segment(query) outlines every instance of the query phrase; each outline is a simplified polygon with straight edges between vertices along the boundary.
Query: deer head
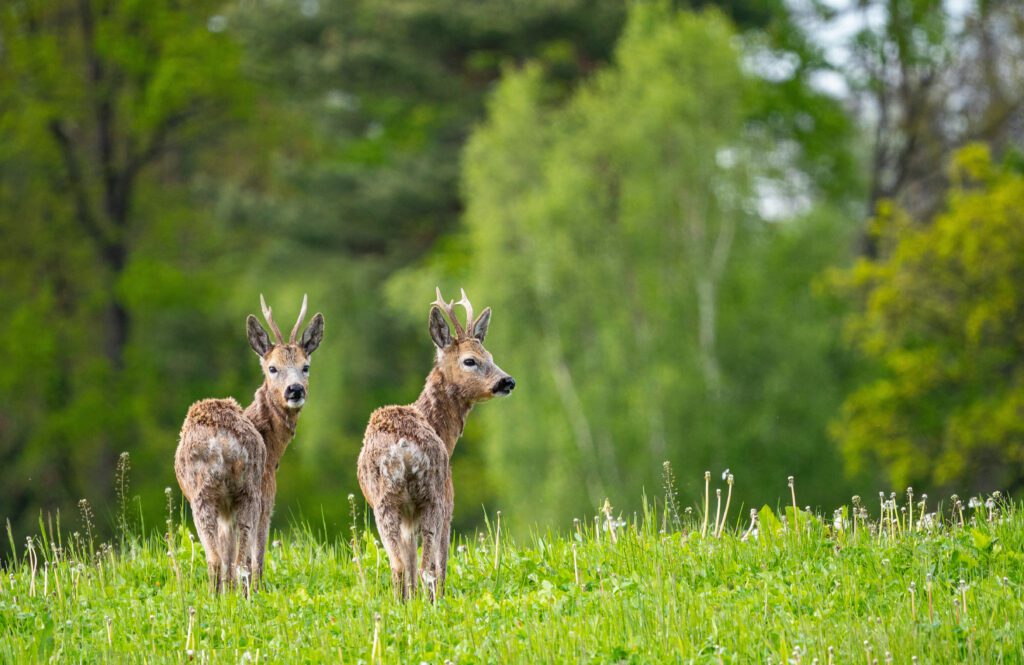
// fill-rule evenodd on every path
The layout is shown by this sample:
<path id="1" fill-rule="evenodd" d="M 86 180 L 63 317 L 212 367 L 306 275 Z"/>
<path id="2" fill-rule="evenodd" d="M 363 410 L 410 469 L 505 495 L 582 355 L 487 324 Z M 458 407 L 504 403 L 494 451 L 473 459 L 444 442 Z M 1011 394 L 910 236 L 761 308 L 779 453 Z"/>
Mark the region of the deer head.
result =
<path id="1" fill-rule="evenodd" d="M 471 402 L 485 401 L 497 396 L 507 396 L 515 388 L 515 380 L 494 363 L 492 355 L 484 348 L 483 343 L 490 323 L 491 309 L 487 308 L 475 319 L 473 308 L 463 289 L 459 302 L 445 302 L 439 288 L 436 288 L 436 300 L 432 303 L 429 319 L 430 335 L 437 348 L 436 365 L 446 382 L 457 387 L 464 397 Z M 464 328 L 455 314 L 455 305 L 463 306 L 468 317 Z M 456 330 L 453 334 L 445 315 L 450 319 Z"/>
<path id="2" fill-rule="evenodd" d="M 298 340 L 296 338 L 307 310 L 307 296 L 304 297 L 298 318 L 290 333 L 289 341 L 285 342 L 280 330 L 272 317 L 272 311 L 261 294 L 260 299 L 263 314 L 277 341 L 272 343 L 268 334 L 253 314 L 247 317 L 247 331 L 250 344 L 260 358 L 266 383 L 283 407 L 294 410 L 302 409 L 308 392 L 308 382 L 310 366 L 310 357 L 320 344 L 323 338 L 324 318 L 320 312 L 315 315 Z"/>

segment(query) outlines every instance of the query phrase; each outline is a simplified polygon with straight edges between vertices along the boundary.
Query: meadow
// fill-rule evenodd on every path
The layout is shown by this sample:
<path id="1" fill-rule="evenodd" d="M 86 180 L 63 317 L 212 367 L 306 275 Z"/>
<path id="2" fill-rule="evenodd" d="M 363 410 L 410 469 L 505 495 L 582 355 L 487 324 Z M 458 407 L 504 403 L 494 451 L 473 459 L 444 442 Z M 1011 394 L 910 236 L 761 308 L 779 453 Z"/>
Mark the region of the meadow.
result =
<path id="1" fill-rule="evenodd" d="M 167 489 L 167 528 L 148 530 L 136 520 L 122 470 L 114 542 L 98 542 L 93 509 L 85 502 L 73 528 L 54 516 L 41 517 L 38 534 L 20 538 L 7 529 L 12 564 L 0 577 L 0 661 L 5 662 L 216 662 L 477 663 L 499 662 L 874 663 L 1011 663 L 1024 661 L 1024 522 L 1020 504 L 994 495 L 940 502 L 910 493 L 855 500 L 826 516 L 797 508 L 798 488 L 790 480 L 790 505 L 756 509 L 728 507 L 731 476 L 718 497 L 708 476 L 706 504 L 681 509 L 666 465 L 666 485 L 661 495 L 645 498 L 641 514 L 620 515 L 610 503 L 589 517 L 516 543 L 505 535 L 510 522 L 527 516 L 494 514 L 474 537 L 457 537 L 450 561 L 446 594 L 435 607 L 421 597 L 402 605 L 390 591 L 387 558 L 355 497 L 349 497 L 351 520 L 349 533 L 329 533 L 316 523 L 298 523 L 272 537 L 265 585 L 248 599 L 241 592 L 217 596 L 208 591 L 204 556 L 176 492 Z"/>

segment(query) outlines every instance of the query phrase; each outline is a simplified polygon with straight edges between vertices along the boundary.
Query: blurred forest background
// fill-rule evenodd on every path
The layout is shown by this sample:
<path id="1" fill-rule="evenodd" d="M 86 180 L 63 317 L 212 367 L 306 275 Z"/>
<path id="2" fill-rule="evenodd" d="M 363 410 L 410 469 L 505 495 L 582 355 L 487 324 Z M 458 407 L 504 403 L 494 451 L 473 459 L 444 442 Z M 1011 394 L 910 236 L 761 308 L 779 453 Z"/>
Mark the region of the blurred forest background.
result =
<path id="1" fill-rule="evenodd" d="M 78 499 L 88 498 L 102 517 L 114 514 L 114 471 L 120 451 L 130 452 L 132 486 L 149 524 L 162 524 L 164 486 L 176 488 L 171 458 L 188 404 L 202 397 L 232 395 L 247 403 L 261 378 L 243 326 L 264 292 L 281 320 L 292 320 L 304 292 L 327 319 L 325 341 L 313 360 L 310 397 L 279 473 L 278 528 L 301 516 L 337 535 L 345 527 L 363 429 L 375 406 L 413 401 L 433 360 L 426 319 L 435 284 L 495 309 L 487 347 L 519 383 L 512 397 L 476 409 L 454 456 L 457 528 L 471 529 L 499 508 L 519 533 L 537 524 L 564 528 L 608 498 L 619 510 L 661 491 L 662 461 L 671 460 L 685 505 L 699 501 L 705 469 L 736 474 L 736 503 L 775 503 L 794 474 L 800 503 L 833 507 L 856 492 L 1022 490 L 1024 478 L 1024 4 L 1014 0 L 695 0 L 670 3 L 612 0 L 5 0 L 0 9 L 0 512 L 19 533 L 56 508 L 74 524 Z"/>

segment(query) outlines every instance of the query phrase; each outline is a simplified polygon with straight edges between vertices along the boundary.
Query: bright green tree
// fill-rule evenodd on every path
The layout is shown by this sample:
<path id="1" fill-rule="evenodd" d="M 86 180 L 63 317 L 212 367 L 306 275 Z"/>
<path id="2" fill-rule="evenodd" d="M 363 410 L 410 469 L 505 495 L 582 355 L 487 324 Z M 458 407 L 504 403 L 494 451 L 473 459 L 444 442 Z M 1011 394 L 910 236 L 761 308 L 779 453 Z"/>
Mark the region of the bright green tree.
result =
<path id="1" fill-rule="evenodd" d="M 392 282 L 390 302 L 381 297 L 381 287 L 398 271 L 420 261 L 445 265 L 444 274 L 465 274 L 471 258 L 457 223 L 466 207 L 466 192 L 459 189 L 465 143 L 485 114 L 485 100 L 506 72 L 528 62 L 544 71 L 543 99 L 563 103 L 582 81 L 596 76 L 609 60 L 624 24 L 626 5 L 619 0 L 529 0 L 510 3 L 505 0 L 321 0 L 317 2 L 245 4 L 228 13 L 227 29 L 246 43 L 247 69 L 265 90 L 259 124 L 261 143 L 253 143 L 257 174 L 224 184 L 222 210 L 229 219 L 263 228 L 276 239 L 253 252 L 254 275 L 290 293 L 322 294 L 329 327 L 321 364 L 334 357 L 333 371 L 314 376 L 316 395 L 308 410 L 290 462 L 282 467 L 281 504 L 318 514 L 324 504 L 329 519 L 338 518 L 339 497 L 356 489 L 352 471 L 369 411 L 381 404 L 413 399 L 430 365 L 430 349 L 423 322 L 437 272 Z M 841 106 L 809 89 L 808 76 L 822 61 L 795 26 L 782 0 L 727 0 L 719 2 L 678 2 L 679 7 L 714 4 L 737 22 L 760 62 L 780 57 L 797 64 L 795 71 L 743 100 L 751 104 L 744 118 L 751 131 L 792 151 L 804 172 L 842 197 L 850 192 L 852 160 L 842 147 L 850 127 Z M 483 425 L 474 417 L 455 456 L 459 527 L 479 523 L 480 505 L 493 503 L 494 492 L 482 453 Z M 499 150 L 520 155 L 523 135 Z"/>
<path id="2" fill-rule="evenodd" d="M 733 29 L 718 13 L 695 15 L 650 5 L 634 6 L 611 65 L 562 106 L 550 93 L 542 66 L 507 73 L 491 102 L 488 122 L 473 135 L 464 161 L 468 270 L 437 262 L 392 284 L 396 295 L 412 283 L 447 273 L 473 285 L 471 296 L 496 309 L 488 346 L 521 384 L 511 399 L 484 407 L 489 467 L 503 504 L 529 509 L 522 520 L 553 521 L 593 510 L 606 496 L 629 497 L 628 488 L 658 486 L 662 460 L 671 460 L 694 498 L 705 468 L 734 468 L 748 491 L 782 486 L 790 473 L 805 477 L 810 499 L 842 490 L 824 467 L 836 466 L 825 442 L 825 423 L 841 396 L 841 368 L 834 363 L 834 317 L 829 305 L 810 293 L 814 273 L 843 257 L 849 230 L 835 210 L 819 205 L 783 211 L 788 223 L 767 224 L 758 205 L 777 196 L 760 189 L 801 166 L 772 152 L 761 123 L 766 83 L 744 73 Z M 816 202 L 819 189 L 804 192 Z"/>
<path id="3" fill-rule="evenodd" d="M 959 152 L 950 171 L 952 184 L 945 210 L 925 226 L 893 206 L 884 206 L 874 225 L 883 256 L 876 260 L 861 259 L 852 269 L 837 276 L 838 282 L 858 298 L 859 306 L 849 319 L 849 339 L 863 355 L 878 364 L 878 375 L 848 397 L 832 430 L 852 467 L 880 464 L 893 484 L 941 488 L 1018 490 L 1024 482 L 1024 333 L 1024 216 L 1020 204 L 1024 197 L 1024 177 L 1018 165 L 993 163 L 988 148 L 977 143 Z"/>

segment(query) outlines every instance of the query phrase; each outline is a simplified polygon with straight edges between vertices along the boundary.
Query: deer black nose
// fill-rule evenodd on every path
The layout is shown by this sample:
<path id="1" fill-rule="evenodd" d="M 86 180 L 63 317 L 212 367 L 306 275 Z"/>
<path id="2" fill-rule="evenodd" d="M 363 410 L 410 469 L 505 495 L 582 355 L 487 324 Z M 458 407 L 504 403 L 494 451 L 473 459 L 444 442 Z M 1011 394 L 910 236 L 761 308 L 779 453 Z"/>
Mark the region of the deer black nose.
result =
<path id="1" fill-rule="evenodd" d="M 494 386 L 493 391 L 496 394 L 507 395 L 515 388 L 516 382 L 512 377 L 508 376 L 503 378 Z"/>
<path id="2" fill-rule="evenodd" d="M 305 388 L 300 384 L 292 384 L 286 388 L 285 393 L 286 400 L 296 400 L 304 398 L 305 394 Z"/>

